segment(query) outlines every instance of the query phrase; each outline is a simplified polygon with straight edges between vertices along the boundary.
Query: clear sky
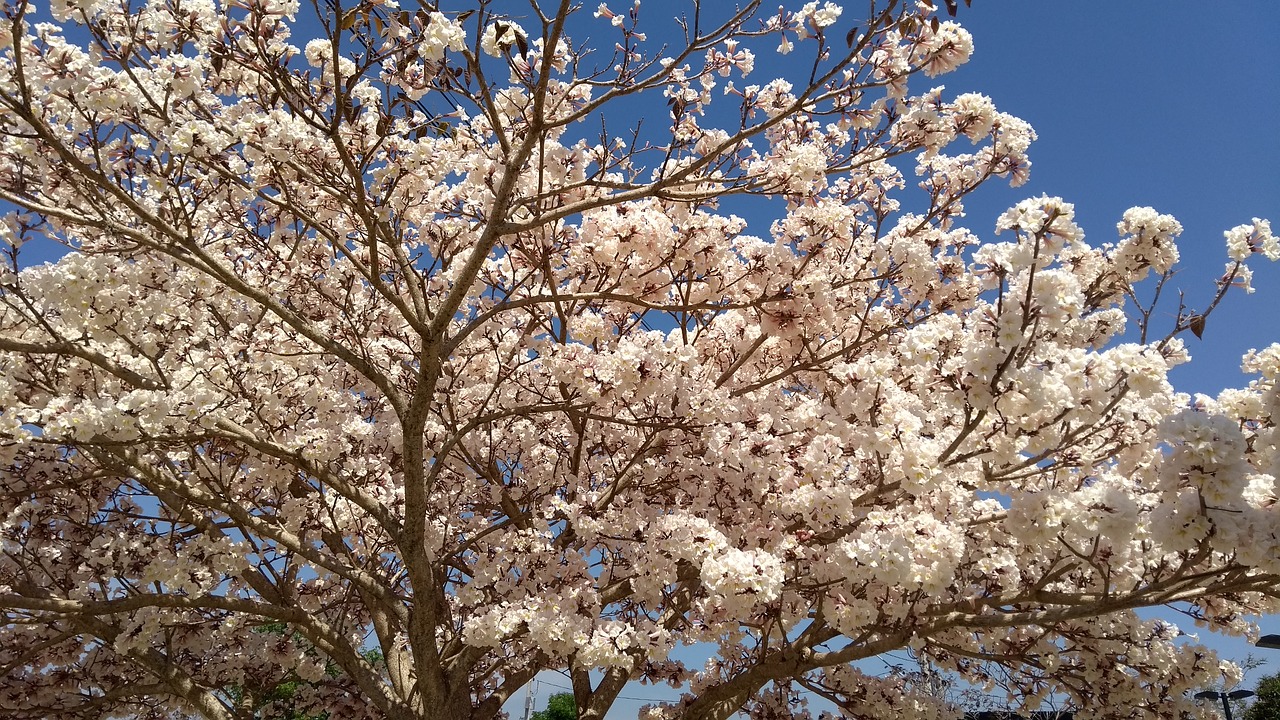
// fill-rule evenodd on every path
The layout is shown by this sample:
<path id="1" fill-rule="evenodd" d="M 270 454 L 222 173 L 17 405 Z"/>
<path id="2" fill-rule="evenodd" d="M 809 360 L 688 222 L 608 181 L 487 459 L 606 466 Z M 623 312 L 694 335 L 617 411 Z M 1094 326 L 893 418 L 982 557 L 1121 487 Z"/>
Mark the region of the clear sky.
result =
<path id="1" fill-rule="evenodd" d="M 1059 195 L 1077 206 L 1078 220 L 1093 243 L 1116 240 L 1115 224 L 1128 206 L 1148 205 L 1177 217 L 1185 228 L 1181 244 L 1184 269 L 1177 281 L 1193 307 L 1205 300 L 1226 262 L 1222 231 L 1257 217 L 1280 221 L 1280 74 L 1275 67 L 1280 25 L 1280 2 L 1055 2 L 1007 0 L 975 0 L 959 17 L 976 38 L 973 60 L 957 72 L 937 78 L 952 92 L 977 91 L 990 95 L 998 107 L 1028 120 L 1040 135 L 1030 154 L 1034 163 L 1030 183 L 1013 190 L 992 185 L 971 202 L 969 222 L 974 230 L 990 229 L 997 213 L 1023 195 Z M 1207 327 L 1203 341 L 1189 340 L 1195 362 L 1173 376 L 1179 390 L 1211 392 L 1243 383 L 1238 360 L 1245 350 L 1280 340 L 1280 266 L 1263 261 L 1254 263 L 1256 293 L 1229 297 Z"/>

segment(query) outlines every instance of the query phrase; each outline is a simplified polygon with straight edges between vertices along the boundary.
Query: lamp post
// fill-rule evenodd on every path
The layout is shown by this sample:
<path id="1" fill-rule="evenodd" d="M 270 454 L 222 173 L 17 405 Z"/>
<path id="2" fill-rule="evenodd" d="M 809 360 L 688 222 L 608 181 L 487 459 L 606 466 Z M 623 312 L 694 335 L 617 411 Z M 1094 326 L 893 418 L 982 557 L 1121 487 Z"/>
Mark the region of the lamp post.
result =
<path id="1" fill-rule="evenodd" d="M 1254 696 L 1255 692 L 1247 690 L 1236 690 L 1231 692 L 1205 691 L 1197 693 L 1193 696 L 1198 699 L 1221 699 L 1223 705 L 1225 716 L 1225 720 L 1232 720 L 1232 715 L 1229 700 L 1238 700 Z"/>

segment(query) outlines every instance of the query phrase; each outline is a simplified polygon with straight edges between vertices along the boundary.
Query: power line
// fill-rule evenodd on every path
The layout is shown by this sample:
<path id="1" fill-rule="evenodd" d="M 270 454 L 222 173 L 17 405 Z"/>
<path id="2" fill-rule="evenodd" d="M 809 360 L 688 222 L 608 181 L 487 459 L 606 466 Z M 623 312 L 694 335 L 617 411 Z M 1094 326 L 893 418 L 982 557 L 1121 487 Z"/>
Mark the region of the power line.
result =
<path id="1" fill-rule="evenodd" d="M 674 699 L 670 698 L 644 697 L 619 695 L 615 699 L 654 702 L 674 702 Z M 549 687 L 572 692 L 574 688 L 567 686 L 562 686 L 554 683 L 543 681 L 534 681 Z"/>

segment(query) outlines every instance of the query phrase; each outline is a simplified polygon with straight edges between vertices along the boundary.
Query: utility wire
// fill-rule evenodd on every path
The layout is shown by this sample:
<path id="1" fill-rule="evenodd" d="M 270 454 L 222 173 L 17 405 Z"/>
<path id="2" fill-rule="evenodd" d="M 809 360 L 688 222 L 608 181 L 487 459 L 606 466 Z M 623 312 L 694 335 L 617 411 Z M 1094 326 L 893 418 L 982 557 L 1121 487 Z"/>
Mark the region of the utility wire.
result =
<path id="1" fill-rule="evenodd" d="M 672 702 L 673 698 L 642 697 L 633 696 L 619 695 L 615 698 L 620 699 L 639 701 L 658 702 Z M 572 691 L 572 687 L 559 685 L 554 683 L 543 681 L 537 681 L 542 685 L 558 689 Z"/>

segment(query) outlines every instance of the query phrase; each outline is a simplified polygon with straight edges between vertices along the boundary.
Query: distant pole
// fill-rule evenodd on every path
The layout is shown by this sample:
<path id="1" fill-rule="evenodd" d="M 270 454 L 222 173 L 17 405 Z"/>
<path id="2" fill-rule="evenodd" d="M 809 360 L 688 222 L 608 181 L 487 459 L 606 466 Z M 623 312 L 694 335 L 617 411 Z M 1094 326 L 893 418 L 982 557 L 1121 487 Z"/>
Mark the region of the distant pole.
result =
<path id="1" fill-rule="evenodd" d="M 537 684 L 537 680 L 533 680 L 527 688 L 523 720 L 530 720 L 532 713 L 535 689 Z"/>

